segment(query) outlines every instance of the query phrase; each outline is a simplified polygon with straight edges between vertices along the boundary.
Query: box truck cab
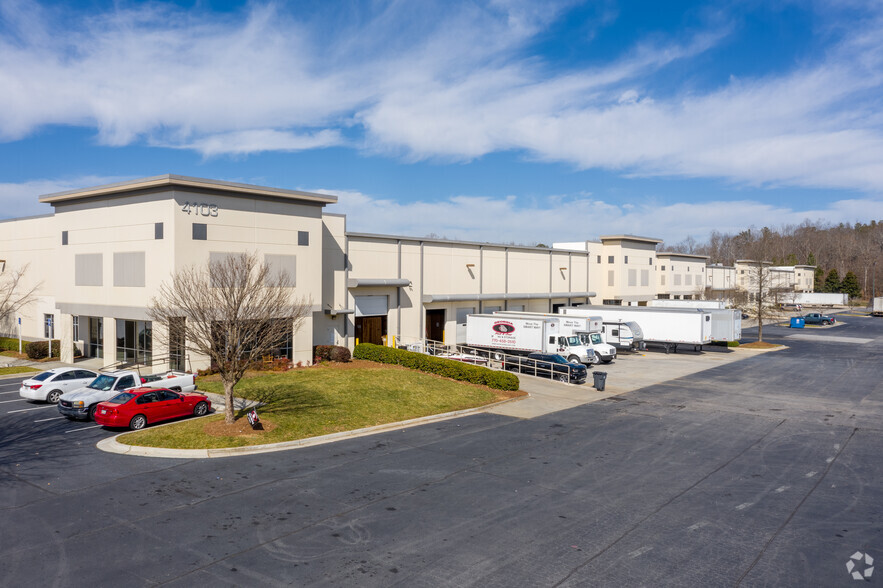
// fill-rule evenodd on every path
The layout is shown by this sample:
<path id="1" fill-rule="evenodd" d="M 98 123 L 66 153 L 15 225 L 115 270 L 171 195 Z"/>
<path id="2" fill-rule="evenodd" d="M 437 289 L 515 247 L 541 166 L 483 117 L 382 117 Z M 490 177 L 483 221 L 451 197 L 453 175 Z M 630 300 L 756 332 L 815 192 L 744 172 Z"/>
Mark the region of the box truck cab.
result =
<path id="1" fill-rule="evenodd" d="M 562 333 L 561 324 L 561 317 L 525 317 L 488 314 L 467 315 L 466 346 L 488 353 L 491 358 L 497 361 L 502 360 L 506 354 L 517 355 L 527 355 L 531 353 L 552 353 L 561 355 L 573 363 L 591 364 L 596 362 L 594 350 L 582 343 L 579 337 Z"/>

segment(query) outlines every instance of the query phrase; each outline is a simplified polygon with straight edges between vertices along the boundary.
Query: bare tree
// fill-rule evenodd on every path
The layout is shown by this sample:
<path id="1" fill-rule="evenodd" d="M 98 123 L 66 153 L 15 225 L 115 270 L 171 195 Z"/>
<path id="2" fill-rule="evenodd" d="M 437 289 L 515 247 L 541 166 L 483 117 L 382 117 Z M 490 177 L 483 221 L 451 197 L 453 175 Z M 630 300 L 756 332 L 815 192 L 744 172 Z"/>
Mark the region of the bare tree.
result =
<path id="1" fill-rule="evenodd" d="M 208 357 L 219 373 L 224 386 L 226 423 L 235 422 L 233 406 L 234 388 L 249 367 L 289 341 L 310 312 L 310 302 L 293 297 L 292 277 L 285 271 L 275 271 L 265 263 L 260 263 L 256 254 L 231 254 L 202 266 L 192 266 L 174 273 L 170 282 L 161 285 L 157 296 L 152 299 L 148 312 L 151 319 L 166 327 L 153 330 L 157 338 L 183 347 L 187 350 Z"/>
<path id="2" fill-rule="evenodd" d="M 34 300 L 40 285 L 39 283 L 29 287 L 25 286 L 24 279 L 28 265 L 16 270 L 6 269 L 6 261 L 0 259 L 0 325 Z"/>

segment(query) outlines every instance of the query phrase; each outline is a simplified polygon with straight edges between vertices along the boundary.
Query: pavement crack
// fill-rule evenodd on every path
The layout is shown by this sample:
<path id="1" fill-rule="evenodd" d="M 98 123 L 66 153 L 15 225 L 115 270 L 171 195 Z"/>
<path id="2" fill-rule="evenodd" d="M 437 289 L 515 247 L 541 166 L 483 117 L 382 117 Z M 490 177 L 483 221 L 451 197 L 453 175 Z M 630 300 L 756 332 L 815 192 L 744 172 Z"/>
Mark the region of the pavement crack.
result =
<path id="1" fill-rule="evenodd" d="M 774 540 L 780 535 L 806 501 L 822 483 L 831 469 L 859 429 L 854 428 L 847 439 L 841 446 L 832 460 L 827 465 L 821 476 L 819 476 L 816 482 L 804 496 L 775 532 L 773 533 L 750 565 L 737 580 L 736 585 L 740 585 L 746 577 L 758 563 Z"/>

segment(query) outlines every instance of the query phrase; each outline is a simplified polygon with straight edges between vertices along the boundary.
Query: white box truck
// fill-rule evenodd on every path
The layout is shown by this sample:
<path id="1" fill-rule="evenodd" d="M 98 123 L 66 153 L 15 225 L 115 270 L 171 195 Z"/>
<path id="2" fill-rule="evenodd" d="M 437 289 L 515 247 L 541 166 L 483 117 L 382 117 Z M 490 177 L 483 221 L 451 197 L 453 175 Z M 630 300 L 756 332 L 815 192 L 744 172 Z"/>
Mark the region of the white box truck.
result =
<path id="1" fill-rule="evenodd" d="M 584 311 L 578 308 L 571 308 L 565 316 L 578 316 L 596 320 L 601 318 L 601 336 L 606 343 L 618 349 L 631 350 L 644 348 L 644 343 L 643 331 L 637 322 L 629 320 L 607 320 L 602 316 L 594 314 L 587 310 Z M 564 316 L 564 308 L 559 312 Z"/>
<path id="2" fill-rule="evenodd" d="M 687 310 L 701 310 L 711 312 L 712 316 L 712 340 L 724 342 L 741 340 L 741 311 L 734 309 L 725 309 L 723 301 L 693 300 L 672 300 L 660 299 L 648 301 L 648 307 L 659 308 L 673 308 Z"/>
<path id="3" fill-rule="evenodd" d="M 872 310 L 872 316 L 883 316 L 883 297 L 876 297 L 873 299 Z"/>
<path id="4" fill-rule="evenodd" d="M 493 315 L 505 316 L 547 318 L 554 318 L 560 320 L 561 335 L 566 336 L 574 335 L 580 338 L 583 344 L 593 349 L 598 363 L 609 363 L 616 358 L 616 348 L 603 340 L 602 334 L 603 326 L 601 318 L 596 316 L 592 317 L 569 316 L 550 313 L 533 313 L 525 311 L 496 311 Z"/>
<path id="5" fill-rule="evenodd" d="M 578 336 L 564 336 L 561 331 L 561 321 L 563 317 L 527 317 L 503 316 L 492 314 L 475 314 L 467 316 L 466 333 L 466 347 L 487 351 L 493 360 L 502 360 L 505 354 L 522 355 L 539 352 L 559 354 L 572 363 L 581 363 L 589 365 L 596 362 L 593 349 L 584 345 Z"/>
<path id="6" fill-rule="evenodd" d="M 701 350 L 702 346 L 712 343 L 712 320 L 710 312 L 699 309 L 678 309 L 603 305 L 605 306 L 581 306 L 577 308 L 560 308 L 562 314 L 579 314 L 595 316 L 601 316 L 604 321 L 633 321 L 638 323 L 643 333 L 644 344 L 657 344 L 663 346 L 667 352 L 672 351 L 676 352 L 679 345 L 692 345 L 695 350 Z"/>

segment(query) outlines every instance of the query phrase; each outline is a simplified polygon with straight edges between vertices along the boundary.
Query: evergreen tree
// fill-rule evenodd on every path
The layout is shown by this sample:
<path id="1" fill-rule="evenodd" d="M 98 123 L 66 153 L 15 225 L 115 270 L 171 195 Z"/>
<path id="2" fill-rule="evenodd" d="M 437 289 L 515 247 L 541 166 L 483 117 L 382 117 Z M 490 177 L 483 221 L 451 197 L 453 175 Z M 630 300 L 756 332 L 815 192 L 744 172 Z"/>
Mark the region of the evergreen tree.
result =
<path id="1" fill-rule="evenodd" d="M 851 298 L 857 298 L 861 296 L 861 288 L 857 276 L 852 271 L 848 271 L 845 276 L 841 285 L 840 291 L 847 294 Z"/>
<path id="2" fill-rule="evenodd" d="M 839 274 L 835 268 L 830 270 L 825 279 L 822 291 L 828 293 L 839 293 L 841 289 L 841 281 L 839 277 Z"/>
<path id="3" fill-rule="evenodd" d="M 816 266 L 814 273 L 814 292 L 824 292 L 824 272 L 821 267 Z"/>
<path id="4" fill-rule="evenodd" d="M 807 255 L 806 265 L 816 266 L 817 265 L 817 261 L 815 255 L 811 252 Z"/>

